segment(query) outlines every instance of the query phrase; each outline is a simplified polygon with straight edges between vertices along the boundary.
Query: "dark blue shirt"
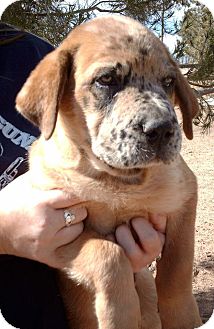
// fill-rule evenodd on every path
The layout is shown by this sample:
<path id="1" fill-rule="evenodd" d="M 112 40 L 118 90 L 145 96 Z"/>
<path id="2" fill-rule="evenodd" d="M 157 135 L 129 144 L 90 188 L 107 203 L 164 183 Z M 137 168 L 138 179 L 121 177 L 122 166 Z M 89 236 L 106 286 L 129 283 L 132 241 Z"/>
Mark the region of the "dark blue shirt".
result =
<path id="1" fill-rule="evenodd" d="M 17 94 L 26 80 L 29 74 L 43 57 L 53 49 L 52 45 L 41 39 L 27 32 L 21 32 L 5 24 L 0 23 L 0 189 L 4 187 L 16 177 L 27 170 L 27 152 L 29 147 L 39 134 L 39 130 L 20 115 L 15 109 L 15 100 Z"/>

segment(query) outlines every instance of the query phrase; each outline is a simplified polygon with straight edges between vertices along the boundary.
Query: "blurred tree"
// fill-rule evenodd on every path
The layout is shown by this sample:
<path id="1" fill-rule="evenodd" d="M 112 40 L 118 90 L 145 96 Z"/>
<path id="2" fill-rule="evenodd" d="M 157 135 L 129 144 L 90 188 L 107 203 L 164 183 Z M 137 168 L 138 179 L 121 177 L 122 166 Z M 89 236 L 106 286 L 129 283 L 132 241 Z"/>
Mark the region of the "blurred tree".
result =
<path id="1" fill-rule="evenodd" d="M 91 18 L 96 16 L 101 13 L 115 13 L 124 15 L 128 15 L 140 21 L 153 30 L 163 40 L 165 35 L 170 34 L 178 34 L 180 37 L 174 55 L 180 61 L 185 55 L 191 62 L 188 71 L 186 74 L 189 81 L 197 91 L 202 111 L 195 122 L 206 128 L 211 124 L 214 119 L 213 111 L 214 101 L 213 97 L 214 43 L 214 36 L 213 19 L 211 14 L 206 7 L 198 3 L 192 8 L 193 0 L 117 0 L 113 1 L 91 0 L 82 1 L 60 0 L 21 0 L 10 5 L 5 11 L 2 16 L 3 21 L 27 30 L 48 40 L 56 47 L 63 40 L 72 28 Z M 176 13 L 183 8 L 187 11 L 181 24 L 176 20 Z M 207 94 L 211 94 L 208 99 Z"/>
<path id="2" fill-rule="evenodd" d="M 122 14 L 128 15 L 138 20 L 143 23 L 156 32 L 162 41 L 165 34 L 173 34 L 177 33 L 178 29 L 178 24 L 175 13 L 183 7 L 181 6 L 189 7 L 192 1 L 193 0 L 127 0 L 123 1 L 119 1 L 109 2 L 114 10 L 120 10 Z"/>
<path id="3" fill-rule="evenodd" d="M 177 22 L 174 18 L 170 22 L 175 12 L 183 5 L 188 6 L 191 0 L 141 0 L 107 1 L 95 0 L 79 1 L 57 0 L 23 0 L 14 3 L 7 8 L 2 16 L 2 20 L 14 25 L 30 31 L 48 40 L 55 45 L 59 44 L 72 28 L 93 17 L 100 13 L 118 13 L 131 16 L 145 24 L 156 32 L 160 36 L 162 40 L 165 33 L 173 33 L 177 32 Z"/>
<path id="4" fill-rule="evenodd" d="M 214 21 L 211 12 L 204 6 L 198 3 L 192 8 L 187 11 L 181 24 L 181 28 L 178 34 L 181 38 L 178 42 L 174 54 L 178 60 L 183 58 L 185 56 L 189 63 L 182 66 L 188 68 L 186 75 L 190 83 L 196 90 L 199 100 L 201 111 L 195 122 L 196 124 L 201 126 L 206 131 L 212 124 L 214 120 Z"/>
<path id="5" fill-rule="evenodd" d="M 75 4 L 70 3 L 70 1 L 56 0 L 43 0 L 45 1 L 37 0 L 24 0 L 13 3 L 9 6 L 5 11 L 2 16 L 2 21 L 6 22 L 18 27 L 29 31 L 37 35 L 50 41 L 53 45 L 57 46 L 65 37 L 69 32 L 71 28 L 77 25 L 90 18 L 90 12 L 82 11 L 79 1 L 75 1 Z"/>

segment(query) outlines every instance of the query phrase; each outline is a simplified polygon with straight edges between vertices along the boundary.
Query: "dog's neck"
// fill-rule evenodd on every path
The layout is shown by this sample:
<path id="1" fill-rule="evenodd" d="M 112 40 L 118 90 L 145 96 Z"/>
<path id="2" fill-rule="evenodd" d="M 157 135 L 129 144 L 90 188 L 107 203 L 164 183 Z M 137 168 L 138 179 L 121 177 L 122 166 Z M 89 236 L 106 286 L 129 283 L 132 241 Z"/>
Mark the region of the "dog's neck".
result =
<path id="1" fill-rule="evenodd" d="M 159 164 L 143 170 L 138 176 L 128 177 L 114 176 L 103 170 L 99 170 L 94 166 L 87 149 L 85 140 L 78 139 L 78 144 L 75 136 L 70 136 L 62 129 L 57 129 L 51 138 L 47 142 L 42 136 L 32 147 L 30 158 L 34 160 L 30 164 L 34 184 L 45 189 L 56 188 L 60 188 L 76 195 L 81 199 L 104 204 L 108 204 L 110 199 L 112 208 L 119 207 L 125 202 L 130 205 L 137 199 L 151 211 L 168 212 L 174 211 L 174 207 L 179 208 L 194 190 L 194 182 L 185 182 L 185 174 L 179 170 L 179 163 L 183 161 L 180 157 L 175 161 L 169 165 Z M 184 196 L 181 199 L 180 195 Z M 156 208 L 153 209 L 154 204 Z"/>
<path id="2" fill-rule="evenodd" d="M 98 181 L 100 182 L 104 181 L 110 184 L 115 183 L 113 184 L 136 185 L 142 185 L 146 178 L 147 170 L 146 168 L 140 170 L 135 173 L 131 174 L 128 170 L 124 170 L 117 175 L 117 171 L 107 167 L 106 165 L 101 163 L 93 154 L 90 154 L 90 145 L 83 147 L 70 139 L 66 138 L 63 138 L 63 143 L 59 141 L 61 140 L 60 135 L 56 134 L 47 142 L 42 136 L 35 144 L 32 148 L 31 153 L 32 155 L 34 152 L 34 163 L 31 163 L 31 169 L 33 169 L 35 162 L 35 156 L 38 160 L 37 169 L 40 161 L 41 170 L 46 175 L 51 177 L 52 176 L 56 177 L 60 175 L 65 178 L 67 176 L 66 181 L 69 181 L 69 176 L 73 177 L 74 173 L 78 174 L 88 180 Z M 64 182 L 61 186 L 65 186 Z"/>

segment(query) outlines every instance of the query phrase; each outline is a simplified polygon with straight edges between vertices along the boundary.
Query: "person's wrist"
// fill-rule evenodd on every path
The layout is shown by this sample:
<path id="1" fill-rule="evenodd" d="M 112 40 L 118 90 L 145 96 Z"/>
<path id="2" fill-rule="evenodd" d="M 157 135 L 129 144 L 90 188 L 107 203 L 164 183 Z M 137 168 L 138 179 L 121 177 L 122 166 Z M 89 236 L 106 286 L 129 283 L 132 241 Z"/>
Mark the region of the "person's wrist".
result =
<path id="1" fill-rule="evenodd" d="M 10 243 L 8 237 L 8 231 L 6 227 L 6 225 L 9 219 L 7 218 L 7 214 L 1 210 L 0 215 L 0 254 L 11 254 L 11 249 Z"/>
<path id="2" fill-rule="evenodd" d="M 10 249 L 9 246 L 8 242 L 5 235 L 4 234 L 1 230 L 0 228 L 0 255 L 4 254 L 8 254 L 10 253 L 9 250 Z"/>

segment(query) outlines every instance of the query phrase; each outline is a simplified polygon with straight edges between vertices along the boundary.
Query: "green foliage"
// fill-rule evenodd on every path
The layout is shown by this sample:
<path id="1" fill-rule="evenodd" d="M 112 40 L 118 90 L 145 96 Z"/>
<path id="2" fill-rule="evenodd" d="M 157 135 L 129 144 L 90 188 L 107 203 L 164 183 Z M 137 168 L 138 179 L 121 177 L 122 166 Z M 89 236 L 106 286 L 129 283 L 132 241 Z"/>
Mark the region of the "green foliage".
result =
<path id="1" fill-rule="evenodd" d="M 182 39 L 178 41 L 175 53 L 178 60 L 184 56 L 188 56 L 190 66 L 188 71 L 186 74 L 189 81 L 196 90 L 198 97 L 200 108 L 200 113 L 194 122 L 197 125 L 201 126 L 204 131 L 208 131 L 214 121 L 214 23 L 212 15 L 208 9 L 204 5 L 197 4 L 186 12 L 180 28 L 179 35 Z"/>
<path id="2" fill-rule="evenodd" d="M 189 77 L 193 80 L 200 80 L 213 79 L 214 69 L 214 24 L 213 20 L 212 15 L 208 9 L 205 6 L 199 5 L 194 8 L 189 9 L 186 13 L 183 20 L 180 30 L 178 34 L 182 39 L 182 40 L 178 42 L 175 54 L 178 59 L 184 55 L 188 55 L 190 63 L 197 63 L 197 69 L 189 73 Z"/>
<path id="3" fill-rule="evenodd" d="M 199 68 L 192 74 L 191 78 L 194 80 L 206 81 L 208 80 L 210 85 L 212 83 L 214 87 L 213 81 L 214 77 L 214 26 L 208 30 L 207 33 L 207 39 L 204 43 L 204 49 L 202 54 L 198 61 L 199 65 Z"/>
<path id="4" fill-rule="evenodd" d="M 49 0 L 23 0 L 14 3 L 6 9 L 2 17 L 2 20 L 16 26 L 27 30 L 49 40 L 52 44 L 57 45 L 61 42 L 72 28 L 93 17 L 100 13 L 119 13 L 124 15 L 128 15 L 144 23 L 155 31 L 163 39 L 164 33 L 175 33 L 177 30 L 177 21 L 169 22 L 175 11 L 180 8 L 182 4 L 189 5 L 190 0 L 135 0 L 113 1 L 103 1 L 99 0 L 83 1 Z"/>
<path id="5" fill-rule="evenodd" d="M 80 24 L 91 17 L 90 12 L 82 10 L 79 1 L 75 1 L 75 4 L 71 4 L 69 1 L 57 0 L 33 1 L 35 0 L 23 0 L 14 3 L 6 9 L 2 16 L 3 21 L 18 27 L 29 31 L 37 35 L 50 41 L 53 45 L 57 46 L 66 36 L 73 27 Z"/>

